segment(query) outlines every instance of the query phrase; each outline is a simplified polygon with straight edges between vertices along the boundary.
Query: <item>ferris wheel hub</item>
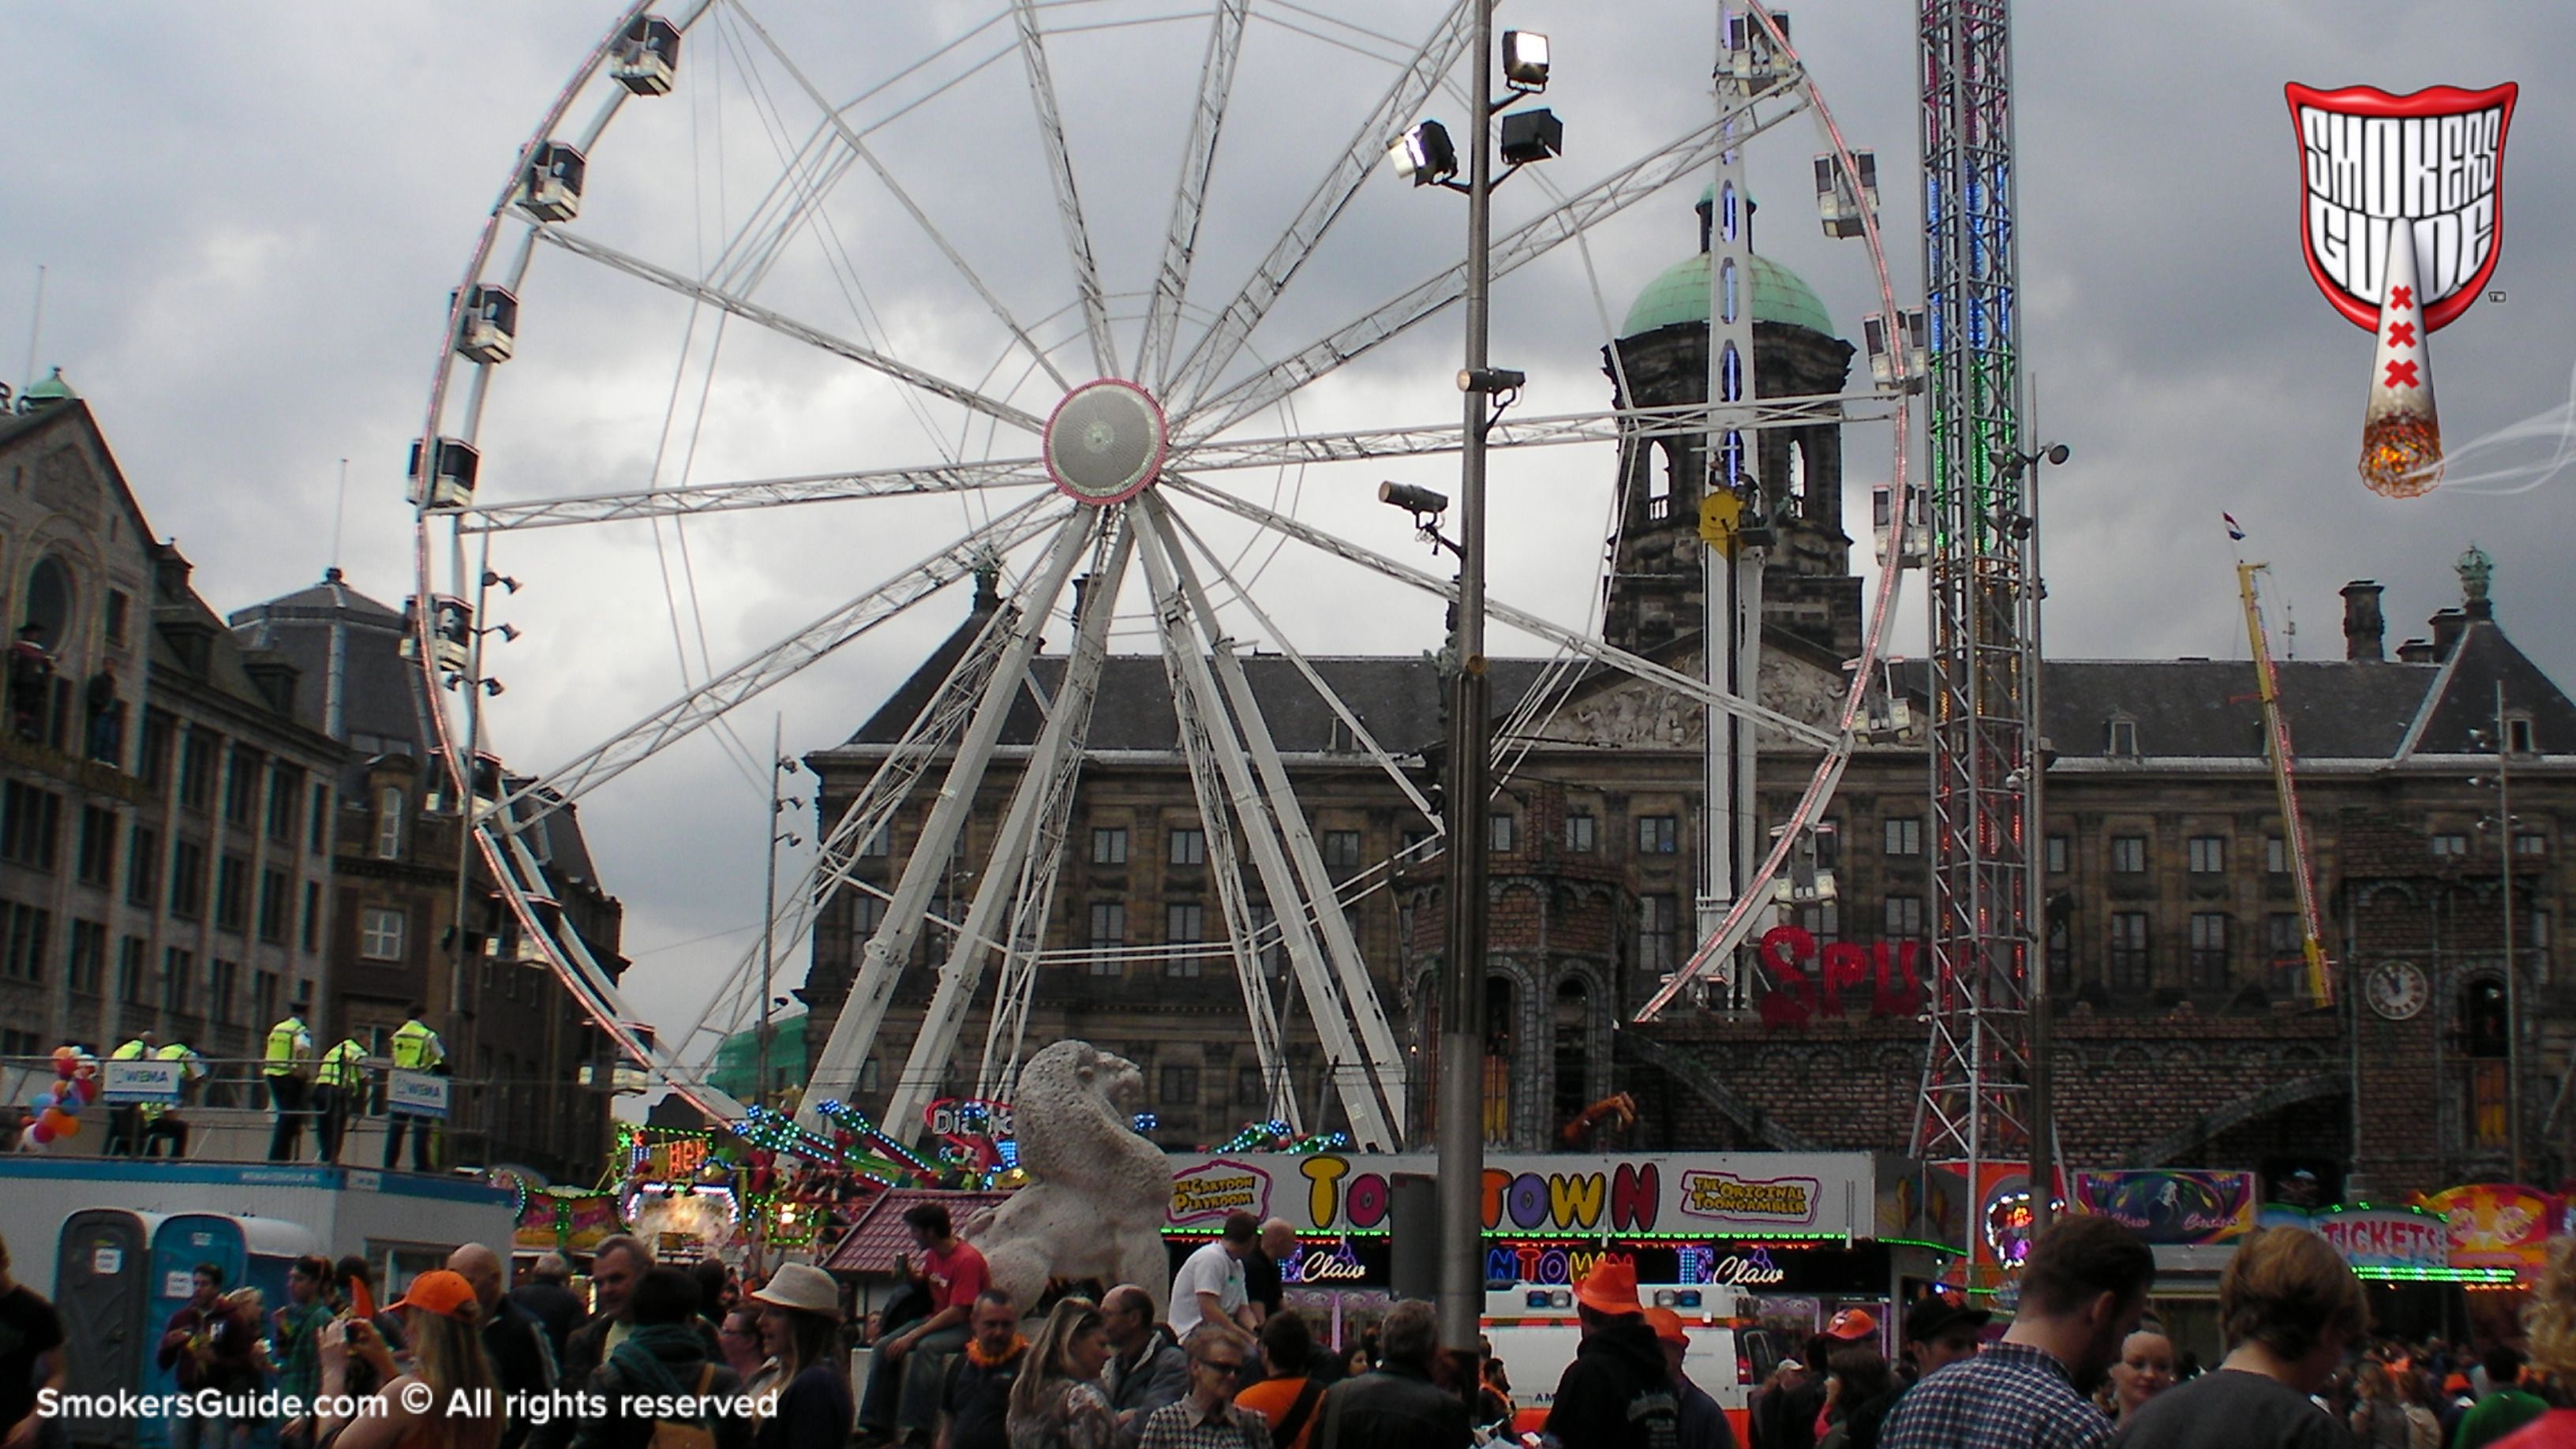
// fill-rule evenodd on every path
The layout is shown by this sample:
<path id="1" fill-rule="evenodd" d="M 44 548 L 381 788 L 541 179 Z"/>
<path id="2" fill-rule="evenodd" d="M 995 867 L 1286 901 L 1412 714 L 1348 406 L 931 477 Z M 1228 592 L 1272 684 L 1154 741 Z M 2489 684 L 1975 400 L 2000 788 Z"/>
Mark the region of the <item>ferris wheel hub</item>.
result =
<path id="1" fill-rule="evenodd" d="M 1044 429 L 1044 460 L 1057 489 L 1084 505 L 1105 506 L 1130 499 L 1156 480 L 1169 453 L 1169 424 L 1159 404 L 1143 386 L 1123 379 L 1102 378 L 1075 388 L 1060 401 Z"/>

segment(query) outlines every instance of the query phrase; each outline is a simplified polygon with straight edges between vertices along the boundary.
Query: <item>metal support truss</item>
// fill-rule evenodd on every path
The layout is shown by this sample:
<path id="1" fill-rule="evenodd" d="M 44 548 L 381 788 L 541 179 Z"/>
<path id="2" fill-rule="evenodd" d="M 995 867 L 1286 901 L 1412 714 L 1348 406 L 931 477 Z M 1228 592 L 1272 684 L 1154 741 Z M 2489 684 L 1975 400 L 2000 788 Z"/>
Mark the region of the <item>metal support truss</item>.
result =
<path id="1" fill-rule="evenodd" d="M 1234 818 L 1241 825 L 1325 1050 L 1354 1138 L 1367 1150 L 1394 1150 L 1403 1144 L 1404 1064 L 1307 823 L 1233 648 L 1182 554 L 1169 539 L 1160 499 L 1149 494 L 1132 507 L 1169 668 L 1187 678 L 1188 695 L 1212 743 Z"/>
<path id="2" fill-rule="evenodd" d="M 2020 471 L 2003 466 L 2021 450 L 2017 409 L 2020 363 L 2007 0 L 1924 0 L 1920 12 L 1930 413 L 1931 790 L 1934 844 L 1933 994 L 1930 1037 L 1912 1141 L 1915 1156 L 1966 1164 L 1970 1227 L 1961 1272 L 1993 1281 L 1976 1260 L 1984 1164 L 2028 1159 L 2030 1144 L 2029 973 L 2037 959 L 2029 915 L 2030 787 L 2039 764 L 2031 705 L 2037 663 L 2029 644 L 2036 601 L 2028 565 L 2030 536 Z"/>
<path id="3" fill-rule="evenodd" d="M 883 1118 L 888 1130 L 909 1137 L 925 1106 L 941 1092 L 966 1013 L 983 979 L 989 940 L 1024 883 L 1022 867 L 1044 821 L 1064 819 L 1079 772 L 1107 653 L 1106 640 L 1115 601 L 1134 544 L 1132 530 L 1121 524 L 1105 564 L 1091 574 L 1063 678 L 1003 814 L 968 911 L 959 929 Z M 1035 990 L 1035 973 L 1020 973 L 1023 998 Z"/>
<path id="4" fill-rule="evenodd" d="M 901 974 L 920 940 L 925 907 L 945 876 L 950 857 L 1039 640 L 1039 632 L 1083 552 L 1099 516 L 1091 512 L 1062 526 L 1037 580 L 1023 598 L 1025 613 L 1012 629 L 1009 644 L 980 698 L 889 903 L 883 924 L 864 944 L 856 976 L 827 1044 L 813 1063 L 811 1083 L 801 1115 L 807 1126 L 821 1127 L 814 1104 L 855 1091 L 861 1066 L 875 1042 Z"/>

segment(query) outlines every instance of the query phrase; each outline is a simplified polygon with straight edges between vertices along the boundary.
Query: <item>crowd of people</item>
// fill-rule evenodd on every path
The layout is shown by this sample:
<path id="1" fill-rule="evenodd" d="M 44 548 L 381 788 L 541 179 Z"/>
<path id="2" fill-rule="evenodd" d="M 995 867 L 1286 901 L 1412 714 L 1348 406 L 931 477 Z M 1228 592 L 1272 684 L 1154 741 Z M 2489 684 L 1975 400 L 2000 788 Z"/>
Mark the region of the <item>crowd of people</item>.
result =
<path id="1" fill-rule="evenodd" d="M 552 1253 L 514 1290 L 492 1249 L 466 1244 L 380 1307 L 364 1260 L 298 1259 L 276 1306 L 208 1262 L 150 1349 L 179 1390 L 298 1406 L 269 1421 L 215 1414 L 171 1418 L 171 1449 L 239 1449 L 273 1440 L 284 1449 L 1448 1449 L 1515 1441 L 1513 1385 L 1492 1352 L 1443 1353 L 1431 1305 L 1400 1301 L 1341 1354 L 1326 1348 L 1265 1271 L 1293 1249 L 1294 1232 L 1240 1213 L 1184 1263 L 1161 1302 L 1142 1284 L 1059 1298 L 1041 1314 L 1011 1300 L 936 1204 L 906 1214 L 919 1256 L 899 1265 L 909 1288 L 883 1315 L 848 1324 L 841 1287 L 819 1267 L 785 1265 L 751 1288 L 720 1262 L 660 1266 L 638 1239 L 612 1236 L 595 1248 L 586 1305 Z M 2363 1287 L 2332 1245 L 2304 1230 L 2261 1230 L 2240 1244 L 2219 1285 L 2226 1356 L 2204 1372 L 2151 1316 L 2151 1252 L 2108 1217 L 2062 1218 L 2032 1245 L 2010 1326 L 1988 1344 L 1989 1311 L 1936 1295 L 1907 1308 L 1896 1361 L 1881 1355 L 1882 1325 L 1864 1308 L 1841 1311 L 1751 1393 L 1748 1449 L 2173 1449 L 2218 1445 L 2332 1449 L 2576 1449 L 2576 1244 L 2560 1243 L 2525 1312 L 2529 1356 L 2501 1344 L 2473 1356 L 2443 1342 L 2373 1338 Z M 1580 1344 L 1555 1389 L 1539 1442 L 1555 1449 L 1737 1449 L 1725 1411 L 1685 1370 L 1687 1325 L 1669 1310 L 1645 1308 L 1628 1262 L 1606 1258 L 1576 1286 Z M 36 1412 L 39 1390 L 66 1386 L 62 1323 L 48 1303 L 12 1281 L 0 1242 L 0 1449 L 57 1449 L 66 1425 Z M 850 1382 L 851 1346 L 872 1348 L 864 1382 Z M 347 1412 L 372 1393 L 385 1412 Z"/>

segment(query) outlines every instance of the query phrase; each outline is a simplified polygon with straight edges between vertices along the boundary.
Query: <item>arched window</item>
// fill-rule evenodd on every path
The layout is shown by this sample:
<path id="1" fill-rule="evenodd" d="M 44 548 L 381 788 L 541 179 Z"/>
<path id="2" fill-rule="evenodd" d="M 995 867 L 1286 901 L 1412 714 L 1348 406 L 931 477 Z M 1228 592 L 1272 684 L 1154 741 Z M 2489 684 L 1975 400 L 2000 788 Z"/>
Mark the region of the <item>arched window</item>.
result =
<path id="1" fill-rule="evenodd" d="M 28 577 L 24 605 L 21 611 L 20 636 L 50 651 L 59 652 L 69 632 L 72 612 L 72 582 L 70 572 L 57 557 L 49 555 L 35 564 Z"/>
<path id="2" fill-rule="evenodd" d="M 1512 1129 L 1511 1092 L 1512 1044 L 1515 1022 L 1515 993 L 1511 979 L 1498 975 L 1488 976 L 1486 1008 L 1486 1048 L 1483 1063 L 1482 1113 L 1485 1139 L 1489 1145 L 1508 1145 Z"/>
<path id="3" fill-rule="evenodd" d="M 1584 981 L 1570 976 L 1557 987 L 1552 1015 L 1553 1089 L 1553 1116 L 1558 1123 L 1569 1122 L 1590 1104 L 1588 1038 L 1590 1022 L 1589 994 Z"/>
<path id="4" fill-rule="evenodd" d="M 378 859 L 391 860 L 398 859 L 403 855 L 405 820 L 405 797 L 402 788 L 388 785 L 379 791 L 374 854 Z"/>

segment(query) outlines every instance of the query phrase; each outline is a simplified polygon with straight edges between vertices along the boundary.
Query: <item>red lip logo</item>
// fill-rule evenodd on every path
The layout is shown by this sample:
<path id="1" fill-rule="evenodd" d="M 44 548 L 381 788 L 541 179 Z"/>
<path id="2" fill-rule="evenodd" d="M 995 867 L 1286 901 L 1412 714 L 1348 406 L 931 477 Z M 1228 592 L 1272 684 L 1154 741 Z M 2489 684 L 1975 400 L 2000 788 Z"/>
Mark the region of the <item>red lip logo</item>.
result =
<path id="1" fill-rule="evenodd" d="M 2293 83 L 2285 87 L 2301 157 L 2303 250 L 2312 277 L 2329 302 L 2358 328 L 2376 329 L 2385 299 L 2380 293 L 2393 227 L 2411 225 L 2421 274 L 2420 302 L 2427 330 L 2439 330 L 2472 306 L 2492 273 L 2501 248 L 2503 151 L 2518 88 L 2513 82 L 2478 91 L 2438 86 L 2400 97 L 2365 85 L 2325 91 Z"/>

